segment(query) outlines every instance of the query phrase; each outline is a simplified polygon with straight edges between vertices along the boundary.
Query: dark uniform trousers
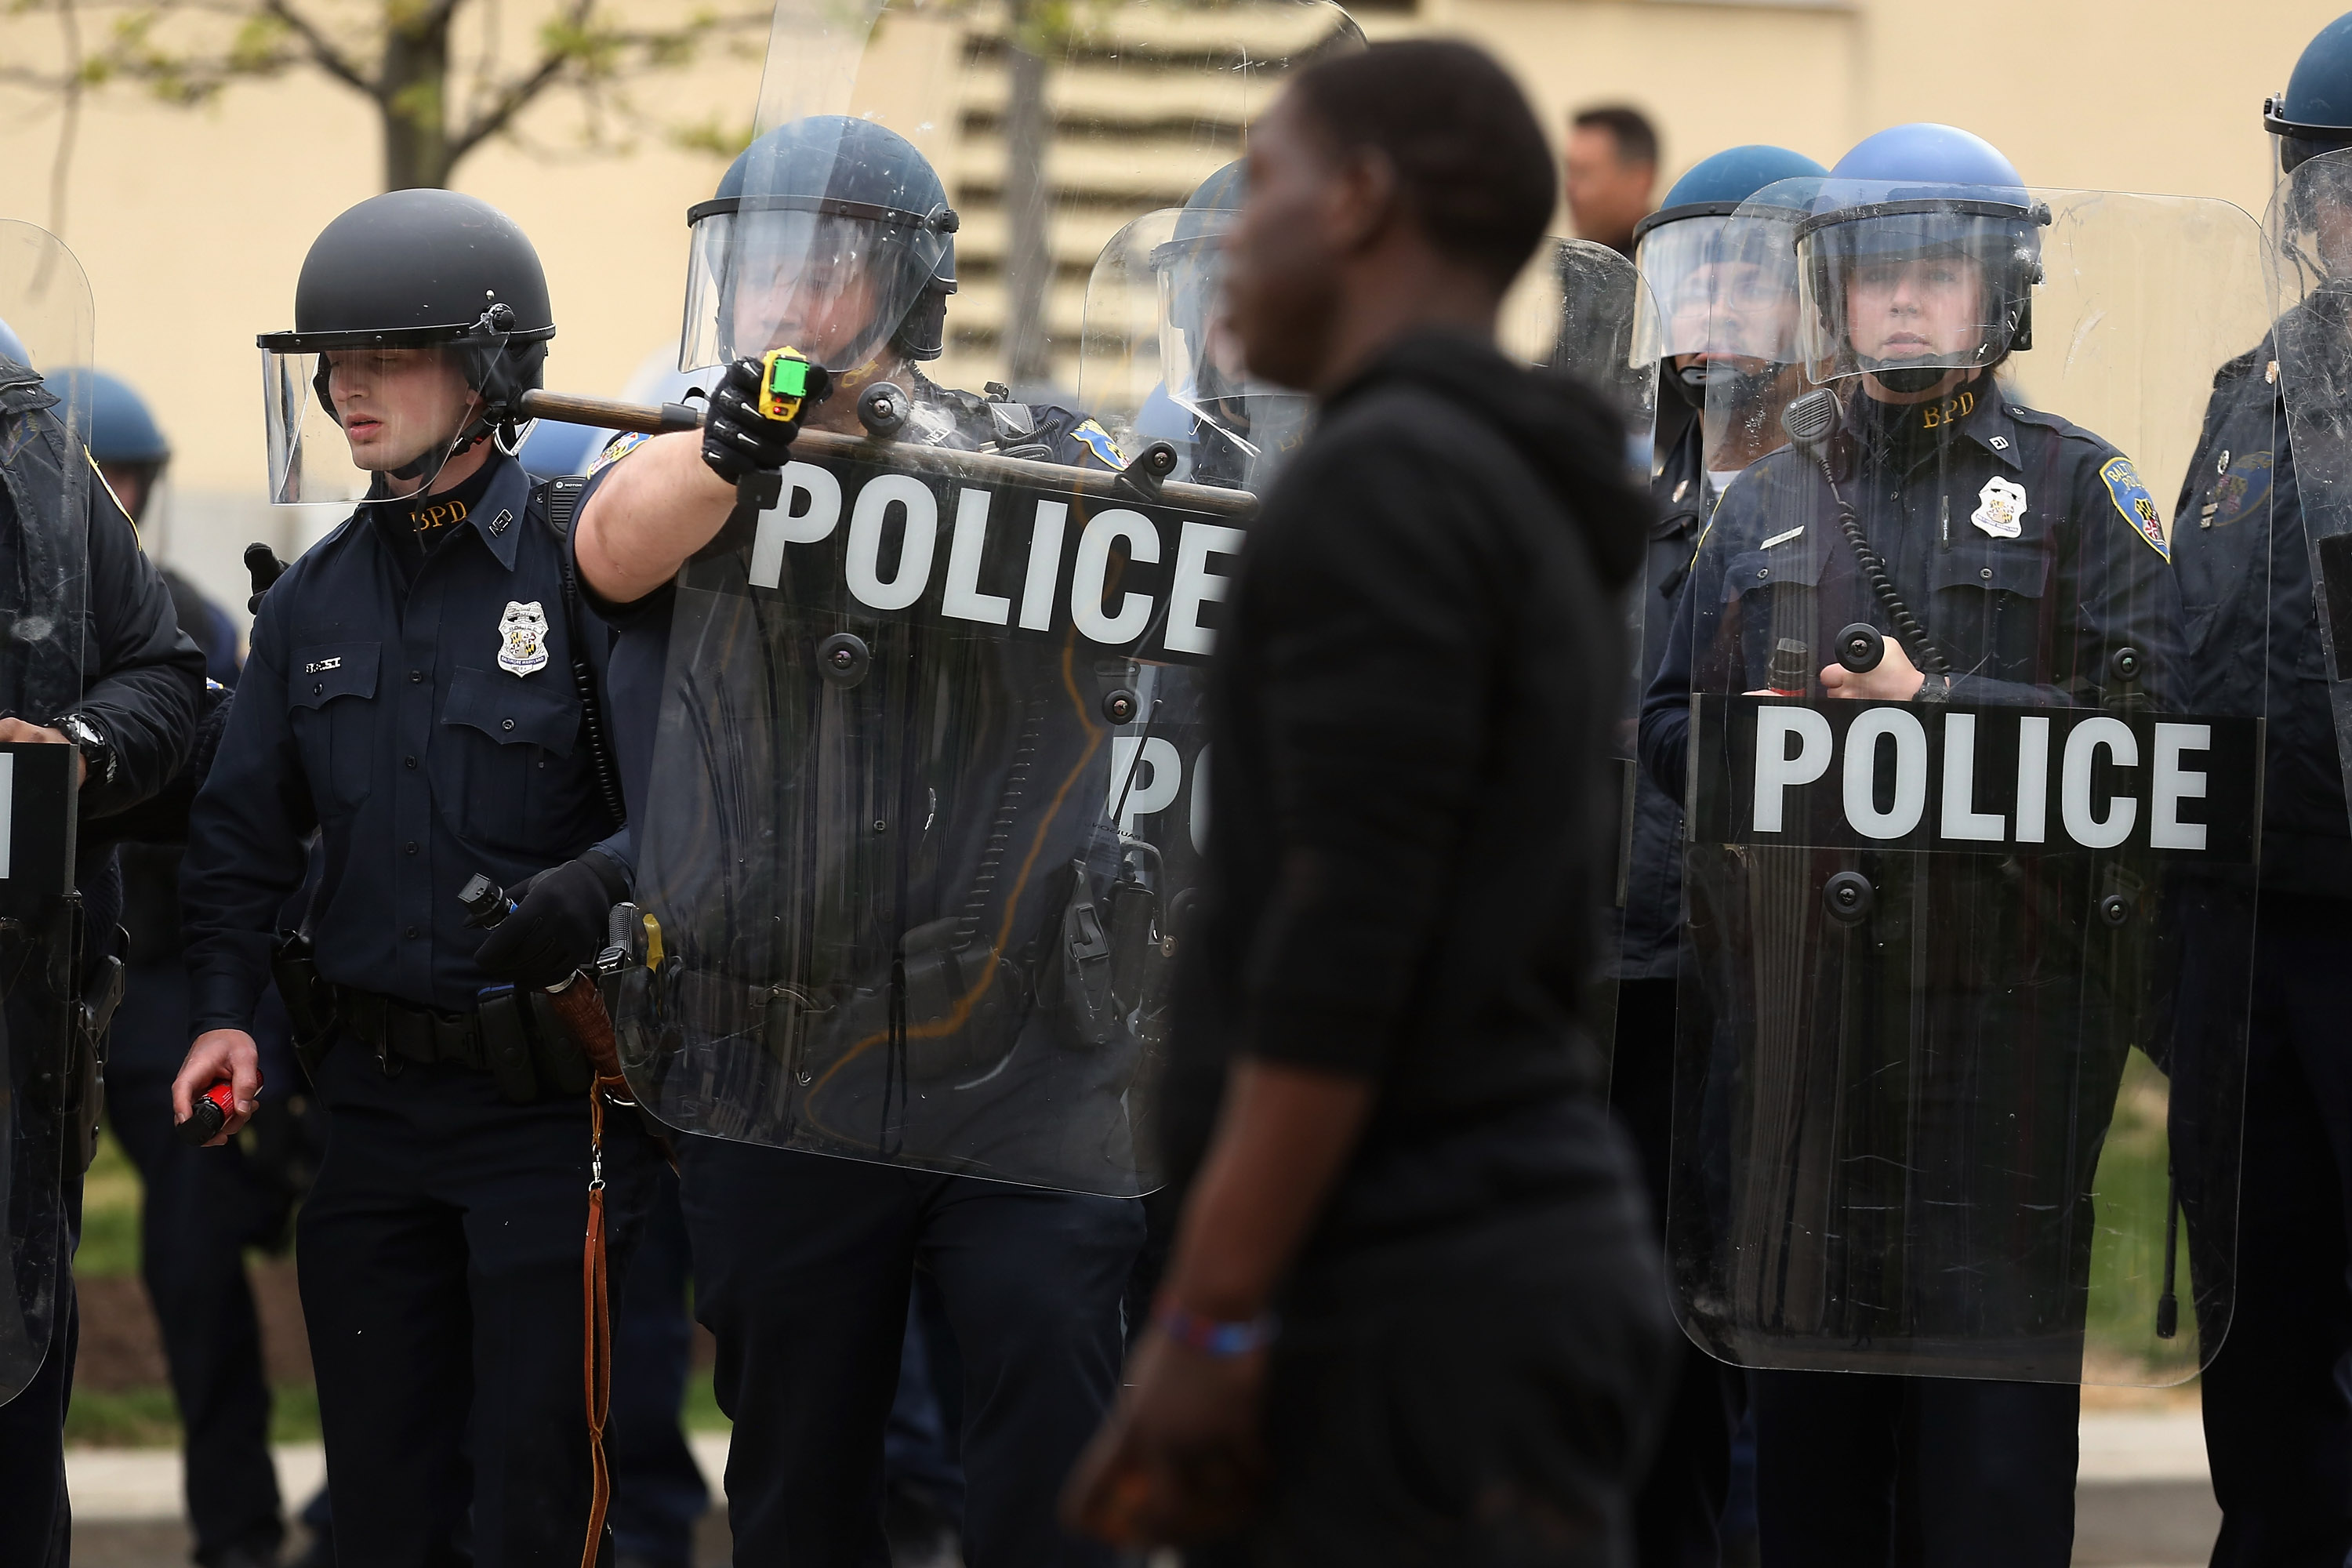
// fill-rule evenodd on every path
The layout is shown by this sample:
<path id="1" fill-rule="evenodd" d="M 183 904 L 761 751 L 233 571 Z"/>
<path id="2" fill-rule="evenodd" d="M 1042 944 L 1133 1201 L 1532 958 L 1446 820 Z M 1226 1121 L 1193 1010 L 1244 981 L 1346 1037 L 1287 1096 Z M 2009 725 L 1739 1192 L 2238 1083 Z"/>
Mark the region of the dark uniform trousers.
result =
<path id="1" fill-rule="evenodd" d="M 697 1317 L 717 1336 L 716 1399 L 735 1424 L 726 1480 L 737 1563 L 887 1568 L 883 1522 L 883 1437 L 901 1362 L 913 1268 L 923 1267 L 940 1287 L 963 1367 L 964 1560 L 974 1568 L 1033 1568 L 1111 1563 L 1109 1550 L 1066 1536 L 1055 1520 L 1059 1489 L 1113 1398 L 1123 1350 L 1121 1297 L 1145 1228 L 1140 1205 L 690 1136 L 678 1142 L 683 1200 L 694 1256 Z"/>
<path id="2" fill-rule="evenodd" d="M 1722 1520 L 1731 1484 L 1732 1440 L 1747 1400 L 1744 1376 L 1677 1334 L 1675 1393 L 1645 1479 L 1634 1500 L 1633 1526 L 1639 1568 L 1716 1568 L 1722 1559 Z M 1634 1140 L 1656 1224 L 1663 1229 L 1666 1215 L 1677 991 L 1672 979 L 1621 980 L 1610 1099 L 1614 1110 Z"/>
<path id="3" fill-rule="evenodd" d="M 2214 1568 L 2338 1568 L 2352 1561 L 2352 901 L 2264 894 L 2260 909 L 2249 1037 L 2233 1318 L 2202 1382 L 2203 1413 L 2214 1491 L 2224 1519 L 2211 1560 Z"/>
<path id="4" fill-rule="evenodd" d="M 501 1099 L 489 1074 L 446 1063 L 404 1063 L 388 1076 L 371 1052 L 346 1034 L 326 1054 L 316 1084 L 332 1116 L 331 1144 L 298 1223 L 299 1277 L 320 1394 L 339 1568 L 429 1568 L 467 1563 L 486 1568 L 580 1563 L 592 1493 L 583 1372 L 583 1241 L 590 1177 L 589 1117 L 584 1099 L 566 1096 L 517 1107 Z M 633 1114 L 605 1115 L 604 1168 L 613 1298 L 623 1295 L 629 1255 L 655 1194 L 659 1151 Z M 470 1510 L 471 1557 L 457 1545 Z"/>
<path id="5" fill-rule="evenodd" d="M 2074 1385 L 1831 1373 L 1756 1372 L 1748 1375 L 1757 1433 L 1759 1531 L 1762 1568 L 2065 1568 L 2071 1561 L 2081 1392 Z"/>
<path id="6" fill-rule="evenodd" d="M 693 1334 L 689 1303 L 691 1258 L 674 1173 L 665 1164 L 656 1167 L 655 1196 L 628 1270 L 625 1290 L 613 1293 L 614 1364 L 607 1444 L 614 1487 L 612 1518 L 618 1552 L 668 1568 L 684 1568 L 693 1561 L 693 1530 L 710 1504 L 707 1484 L 681 1429 L 681 1406 L 690 1367 Z"/>
<path id="7" fill-rule="evenodd" d="M 0 1563 L 35 1568 L 68 1563 L 70 1521 L 61 1439 L 78 1349 L 78 1309 L 73 1279 L 61 1261 L 47 1354 L 32 1382 L 13 1400 L 0 1407 Z M 68 1168 L 61 1195 L 66 1248 L 79 1244 L 83 1174 Z"/>

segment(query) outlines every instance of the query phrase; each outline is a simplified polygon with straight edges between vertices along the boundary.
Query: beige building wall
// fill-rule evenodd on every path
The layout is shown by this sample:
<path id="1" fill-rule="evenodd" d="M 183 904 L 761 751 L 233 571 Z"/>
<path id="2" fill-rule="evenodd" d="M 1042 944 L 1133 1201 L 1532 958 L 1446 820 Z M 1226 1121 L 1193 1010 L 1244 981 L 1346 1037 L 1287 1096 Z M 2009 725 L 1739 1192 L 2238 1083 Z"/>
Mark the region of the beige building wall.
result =
<path id="1" fill-rule="evenodd" d="M 2351 0 L 2284 0 L 2228 8 L 2202 0 L 1974 0 L 1952 7 L 1885 0 L 1821 5 L 1671 0 L 1421 0 L 1417 9 L 1361 12 L 1372 37 L 1435 29 L 1481 40 L 1517 70 L 1557 137 L 1571 107 L 1601 100 L 1633 101 L 1655 117 L 1665 139 L 1667 181 L 1702 155 L 1742 141 L 1779 141 L 1829 163 L 1863 133 L 1908 119 L 1942 119 L 1980 132 L 2004 148 L 2032 184 L 2218 195 L 2258 216 L 2269 195 L 2268 145 L 2258 119 L 2263 96 L 2282 87 L 2302 43 Z M 241 547 L 252 538 L 295 549 L 326 521 L 265 508 L 257 332 L 289 324 L 294 279 L 308 242 L 332 216 L 376 191 L 380 156 L 372 106 L 312 74 L 232 88 L 213 108 L 179 111 L 118 88 L 86 100 L 63 232 L 89 271 L 98 305 L 98 363 L 128 376 L 152 398 L 178 450 L 166 553 L 242 609 Z M 721 162 L 648 140 L 629 156 L 539 155 L 495 143 L 462 165 L 456 184 L 511 213 L 534 237 L 547 264 L 561 329 L 548 362 L 551 384 L 609 394 L 677 330 L 686 251 L 685 206 L 709 194 Z M 46 222 L 58 116 L 21 90 L 0 91 L 0 216 Z M 634 89 L 644 107 L 670 121 L 747 121 L 757 94 L 757 61 L 723 58 Z M 51 58 L 56 24 L 45 15 L 0 19 L 0 58 Z M 559 103 L 526 117 L 528 139 L 561 150 L 572 145 L 573 110 Z M 528 5 L 508 5 L 509 37 L 528 37 Z M 970 310 L 994 309 L 974 289 Z"/>

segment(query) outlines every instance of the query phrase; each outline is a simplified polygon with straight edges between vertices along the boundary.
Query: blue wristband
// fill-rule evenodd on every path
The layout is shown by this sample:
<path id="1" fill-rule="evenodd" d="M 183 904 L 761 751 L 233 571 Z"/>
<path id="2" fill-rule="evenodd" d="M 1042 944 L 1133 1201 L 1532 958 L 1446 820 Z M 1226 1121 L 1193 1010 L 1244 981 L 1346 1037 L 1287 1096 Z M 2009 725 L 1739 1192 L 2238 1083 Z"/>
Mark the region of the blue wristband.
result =
<path id="1" fill-rule="evenodd" d="M 1251 1354 L 1269 1346 L 1276 1335 L 1277 1323 L 1270 1314 L 1246 1321 L 1224 1321 L 1200 1317 L 1171 1303 L 1159 1306 L 1152 1314 L 1152 1322 L 1167 1337 L 1196 1352 L 1215 1358 L 1232 1358 Z"/>

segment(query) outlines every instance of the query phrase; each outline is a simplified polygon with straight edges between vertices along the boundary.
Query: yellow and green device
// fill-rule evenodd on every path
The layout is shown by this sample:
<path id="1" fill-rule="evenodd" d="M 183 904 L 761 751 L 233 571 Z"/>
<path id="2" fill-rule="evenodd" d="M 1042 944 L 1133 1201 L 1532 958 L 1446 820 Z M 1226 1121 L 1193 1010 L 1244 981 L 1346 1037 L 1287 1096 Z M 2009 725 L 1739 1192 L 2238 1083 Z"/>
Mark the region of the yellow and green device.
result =
<path id="1" fill-rule="evenodd" d="M 795 349 L 786 347 L 768 351 L 762 357 L 762 370 L 758 400 L 758 411 L 763 418 L 789 423 L 799 419 L 806 398 L 822 390 L 824 372 Z"/>

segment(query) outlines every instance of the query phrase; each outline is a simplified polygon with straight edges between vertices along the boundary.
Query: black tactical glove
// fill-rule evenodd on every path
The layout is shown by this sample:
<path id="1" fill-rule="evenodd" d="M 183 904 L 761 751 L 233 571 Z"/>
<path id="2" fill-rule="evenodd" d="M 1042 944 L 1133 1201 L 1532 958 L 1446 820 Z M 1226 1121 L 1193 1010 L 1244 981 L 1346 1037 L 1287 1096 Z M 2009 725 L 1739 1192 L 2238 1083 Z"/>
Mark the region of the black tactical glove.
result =
<path id="1" fill-rule="evenodd" d="M 824 370 L 812 365 L 808 371 L 810 394 L 802 400 L 800 413 L 792 420 L 771 419 L 760 413 L 759 397 L 765 367 L 761 360 L 747 358 L 733 362 L 709 399 L 701 453 L 704 462 L 722 479 L 735 484 L 750 473 L 778 471 L 789 459 L 789 451 L 810 404 L 822 399 L 828 386 Z"/>
<path id="2" fill-rule="evenodd" d="M 525 988 L 545 988 L 563 981 L 576 970 L 590 965 L 605 943 L 610 910 L 628 896 L 628 880 L 618 863 L 593 849 L 575 859 L 537 874 L 508 892 L 516 908 L 489 934 L 476 953 L 477 962 L 485 972 Z"/>

